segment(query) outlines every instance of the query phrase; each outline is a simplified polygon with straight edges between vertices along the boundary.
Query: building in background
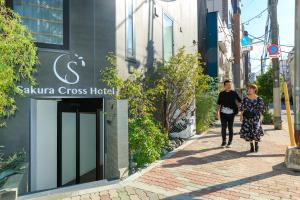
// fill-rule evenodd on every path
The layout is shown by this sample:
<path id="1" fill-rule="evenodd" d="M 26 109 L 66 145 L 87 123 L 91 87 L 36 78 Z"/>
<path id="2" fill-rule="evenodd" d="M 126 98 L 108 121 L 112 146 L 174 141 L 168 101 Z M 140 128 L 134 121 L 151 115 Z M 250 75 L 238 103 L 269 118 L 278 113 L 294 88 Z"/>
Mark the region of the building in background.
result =
<path id="1" fill-rule="evenodd" d="M 197 1 L 198 3 L 198 52 L 200 53 L 205 65 L 207 62 L 207 22 L 206 20 L 207 16 L 207 1 L 205 0 L 199 0 Z M 207 72 L 207 67 L 205 66 L 205 72 Z"/>
<path id="2" fill-rule="evenodd" d="M 234 2 L 230 0 L 207 0 L 207 6 L 208 12 L 219 12 L 219 15 L 224 24 L 226 24 L 227 27 L 231 27 L 231 26 L 233 22 L 233 14 Z"/>
<path id="3" fill-rule="evenodd" d="M 208 29 L 208 43 L 209 47 L 207 47 L 208 57 L 209 58 L 208 63 L 211 66 L 208 66 L 208 72 L 215 77 L 219 77 L 221 81 L 225 79 L 230 79 L 233 81 L 235 89 L 238 91 L 244 87 L 245 83 L 245 78 L 244 59 L 243 52 L 241 48 L 241 40 L 243 33 L 241 21 L 241 17 L 240 0 L 207 0 L 208 13 L 208 19 L 207 23 Z M 219 38 L 217 39 L 219 44 L 220 49 L 214 47 L 215 43 L 214 39 L 209 37 L 216 34 L 212 32 L 218 28 L 218 32 Z M 217 17 L 214 17 L 213 11 L 218 13 L 219 20 L 213 19 Z M 219 54 L 220 52 L 223 56 L 215 56 L 215 53 Z M 216 21 L 218 23 L 217 27 L 213 27 L 215 26 Z M 217 63 L 216 61 L 216 57 L 218 57 Z"/>
<path id="4" fill-rule="evenodd" d="M 293 95 L 294 89 L 294 82 L 295 76 L 294 78 L 295 66 L 295 61 L 294 52 L 295 50 L 293 49 L 288 55 L 287 59 L 286 68 L 286 78 L 288 81 L 288 85 L 289 95 L 291 96 L 295 96 Z"/>
<path id="5" fill-rule="evenodd" d="M 232 30 L 233 26 L 234 26 L 233 22 L 234 6 L 231 1 L 227 0 L 220 1 L 214 0 L 207 0 L 208 15 L 207 16 L 207 56 L 208 54 L 207 68 L 208 74 L 213 77 L 217 77 L 221 83 L 226 79 L 234 80 L 234 72 L 232 63 L 234 62 L 234 36 Z"/>
<path id="6" fill-rule="evenodd" d="M 19 87 L 27 96 L 17 100 L 18 112 L 16 116 L 7 121 L 7 128 L 1 129 L 1 137 L 0 146 L 5 146 L 6 154 L 26 150 L 28 166 L 27 170 L 28 178 L 24 181 L 26 190 L 21 192 L 33 192 L 106 179 L 115 179 L 126 176 L 128 172 L 128 142 L 127 111 L 126 103 L 110 101 L 109 96 L 117 92 L 112 88 L 108 88 L 100 79 L 100 70 L 107 65 L 106 57 L 109 52 L 113 52 L 117 57 L 117 63 L 119 74 L 125 78 L 136 69 L 151 67 L 155 59 L 167 61 L 180 47 L 185 46 L 188 53 L 197 52 L 198 48 L 194 41 L 198 41 L 198 0 L 190 0 L 188 4 L 185 0 L 168 1 L 152 0 L 148 1 L 140 0 L 108 0 L 104 1 L 92 0 L 6 0 L 7 5 L 19 13 L 25 26 L 31 31 L 38 47 L 39 72 L 36 76 L 39 85 L 35 88 L 22 83 Z"/>

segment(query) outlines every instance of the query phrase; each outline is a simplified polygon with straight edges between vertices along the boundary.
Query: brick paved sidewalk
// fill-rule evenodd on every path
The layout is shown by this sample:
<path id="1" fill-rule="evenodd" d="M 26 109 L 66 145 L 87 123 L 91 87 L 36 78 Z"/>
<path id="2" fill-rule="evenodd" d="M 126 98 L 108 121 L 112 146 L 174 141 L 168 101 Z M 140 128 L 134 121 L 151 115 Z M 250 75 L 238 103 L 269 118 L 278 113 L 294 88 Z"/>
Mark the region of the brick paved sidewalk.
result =
<path id="1" fill-rule="evenodd" d="M 196 139 L 168 159 L 164 160 L 157 165 L 146 172 L 141 176 L 131 181 L 127 181 L 124 185 L 109 190 L 88 194 L 66 198 L 66 200 L 75 199 L 133 199 L 198 199 L 296 199 L 300 199 L 300 173 L 290 171 L 285 168 L 284 163 L 284 155 L 289 139 L 286 131 L 274 131 L 272 126 L 264 126 L 265 134 L 258 153 L 249 153 L 249 144 L 239 138 L 239 135 L 235 135 L 232 148 L 228 149 L 224 149 L 219 147 L 221 143 L 220 132 L 220 128 L 218 125 L 206 134 Z M 235 132 L 239 131 L 239 122 L 235 126 Z"/>

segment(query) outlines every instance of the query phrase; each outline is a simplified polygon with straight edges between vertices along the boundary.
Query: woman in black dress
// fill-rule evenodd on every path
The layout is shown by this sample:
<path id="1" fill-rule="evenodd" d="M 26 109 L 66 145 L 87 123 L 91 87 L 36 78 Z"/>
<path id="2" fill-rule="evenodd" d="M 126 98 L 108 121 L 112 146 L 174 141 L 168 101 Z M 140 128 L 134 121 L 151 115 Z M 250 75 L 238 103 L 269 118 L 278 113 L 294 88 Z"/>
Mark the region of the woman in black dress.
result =
<path id="1" fill-rule="evenodd" d="M 252 152 L 256 151 L 257 152 L 259 148 L 258 143 L 263 135 L 264 135 L 263 130 L 261 124 L 261 114 L 263 113 L 264 109 L 264 103 L 262 98 L 256 95 L 257 91 L 257 86 L 254 84 L 250 84 L 247 89 L 247 97 L 244 98 L 242 102 L 241 109 L 241 117 L 242 125 L 240 133 L 240 137 L 244 139 L 249 142 L 250 142 L 250 151 Z"/>

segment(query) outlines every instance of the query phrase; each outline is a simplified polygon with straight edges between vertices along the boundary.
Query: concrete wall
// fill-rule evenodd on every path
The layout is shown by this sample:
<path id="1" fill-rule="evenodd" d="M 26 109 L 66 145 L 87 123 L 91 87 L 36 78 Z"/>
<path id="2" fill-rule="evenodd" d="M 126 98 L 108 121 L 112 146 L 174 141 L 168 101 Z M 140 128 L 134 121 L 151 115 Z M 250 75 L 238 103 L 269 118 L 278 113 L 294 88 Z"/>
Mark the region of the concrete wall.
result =
<path id="1" fill-rule="evenodd" d="M 128 140 L 128 104 L 127 100 L 109 100 L 105 102 L 105 129 L 106 127 L 105 133 L 107 142 L 105 148 L 105 179 L 116 179 L 126 177 L 128 176 L 129 159 L 129 155 L 128 151 L 129 147 Z"/>

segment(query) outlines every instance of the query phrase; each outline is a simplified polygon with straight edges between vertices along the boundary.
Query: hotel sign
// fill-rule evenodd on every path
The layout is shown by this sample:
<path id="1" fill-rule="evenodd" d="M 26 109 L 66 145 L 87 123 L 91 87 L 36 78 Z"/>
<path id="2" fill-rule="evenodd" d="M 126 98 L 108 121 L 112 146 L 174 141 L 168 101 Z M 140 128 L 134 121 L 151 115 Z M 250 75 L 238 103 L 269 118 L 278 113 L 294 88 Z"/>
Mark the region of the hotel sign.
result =
<path id="1" fill-rule="evenodd" d="M 42 71 L 38 76 L 38 80 L 39 86 L 37 87 L 21 85 L 17 87 L 24 92 L 24 94 L 31 96 L 53 96 L 57 95 L 62 96 L 100 96 L 115 95 L 116 93 L 115 89 L 113 88 L 98 87 L 95 83 L 88 83 L 95 79 L 95 70 L 90 66 L 88 66 L 84 58 L 75 53 L 76 54 L 68 54 L 64 53 L 56 56 L 52 60 L 52 64 L 51 71 L 43 72 L 50 69 L 49 68 L 41 67 L 38 72 Z M 96 81 L 100 83 L 100 76 Z M 96 73 L 100 74 L 100 70 Z"/>

